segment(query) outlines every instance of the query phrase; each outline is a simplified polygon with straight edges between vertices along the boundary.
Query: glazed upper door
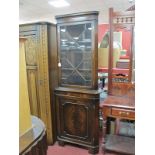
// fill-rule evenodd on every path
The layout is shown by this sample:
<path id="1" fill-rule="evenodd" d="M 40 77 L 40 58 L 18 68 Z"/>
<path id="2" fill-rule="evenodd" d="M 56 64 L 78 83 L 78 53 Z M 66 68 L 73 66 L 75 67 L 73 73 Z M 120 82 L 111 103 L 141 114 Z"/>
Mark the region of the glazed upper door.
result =
<path id="1" fill-rule="evenodd" d="M 58 49 L 59 53 L 58 59 L 59 73 L 59 82 L 60 86 L 84 87 L 92 87 L 93 75 L 92 71 L 93 69 L 93 63 L 94 35 L 93 37 L 94 31 L 94 23 L 92 22 L 81 22 L 77 23 L 72 23 L 64 25 L 64 24 L 58 26 L 58 39 L 59 45 Z"/>

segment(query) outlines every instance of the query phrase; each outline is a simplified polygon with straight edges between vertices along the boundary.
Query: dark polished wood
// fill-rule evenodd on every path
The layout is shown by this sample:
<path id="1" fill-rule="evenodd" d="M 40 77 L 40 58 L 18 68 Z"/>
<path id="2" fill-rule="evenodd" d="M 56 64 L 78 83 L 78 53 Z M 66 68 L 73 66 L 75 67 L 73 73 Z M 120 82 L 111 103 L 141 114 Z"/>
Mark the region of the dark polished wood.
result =
<path id="1" fill-rule="evenodd" d="M 134 30 L 134 26 L 135 25 L 131 26 L 130 30 L 131 28 L 131 38 L 130 51 L 130 57 L 129 70 L 129 82 L 133 81 L 132 80 L 132 72 L 134 68 L 133 67 L 133 56 L 134 58 L 133 53 L 134 55 L 133 47 L 134 45 L 133 44 Z M 134 16 L 134 15 L 133 14 L 133 16 Z"/>
<path id="2" fill-rule="evenodd" d="M 113 64 L 113 18 L 109 18 L 109 26 L 110 30 L 109 43 L 109 55 L 108 59 L 109 57 L 108 62 L 108 94 L 111 94 L 112 92 L 111 88 L 112 86 L 112 80 L 113 70 L 112 72 Z M 112 12 L 110 7 L 109 16 L 110 17 L 112 17 Z"/>
<path id="3" fill-rule="evenodd" d="M 116 116 L 125 117 L 133 119 L 135 119 L 134 113 L 135 111 L 135 100 L 134 98 L 122 97 L 118 96 L 114 96 L 110 95 L 112 96 L 108 96 L 105 100 L 101 102 L 100 106 L 102 107 L 103 105 L 103 109 L 102 110 L 104 114 L 104 118 L 105 117 L 108 115 L 114 116 L 114 117 Z M 130 113 L 131 110 L 131 115 Z M 124 110 L 124 114 L 123 112 Z"/>
<path id="4" fill-rule="evenodd" d="M 116 119 L 118 122 L 122 119 L 129 120 L 135 120 L 135 98 L 133 97 L 129 97 L 123 96 L 125 97 L 120 96 L 116 96 L 110 95 L 105 99 L 106 100 L 102 102 L 100 106 L 102 110 L 103 116 L 103 138 L 104 136 L 103 142 L 104 140 L 103 147 L 103 151 L 109 151 L 113 152 L 122 153 L 124 149 L 130 150 L 129 149 L 129 147 L 131 152 L 134 152 L 134 148 L 135 146 L 130 147 L 130 145 L 131 143 L 127 144 L 128 140 L 125 140 L 123 136 L 122 138 L 121 135 L 118 140 L 116 135 L 116 138 L 115 135 L 111 135 L 111 139 L 110 140 L 107 136 L 108 131 L 107 128 L 107 122 L 109 117 L 116 118 Z M 115 147 L 113 147 L 113 139 L 119 143 L 121 138 L 122 139 L 125 141 L 125 145 L 123 141 L 121 142 L 123 143 L 119 144 L 114 146 L 119 146 L 119 148 Z M 132 141 L 133 141 L 132 144 L 134 144 L 134 140 L 135 142 L 134 138 L 129 138 L 131 142 Z M 119 127 L 117 126 L 120 124 L 116 123 L 116 131 Z M 129 154 L 131 153 L 127 152 L 123 154 Z M 111 145 L 111 146 L 108 145 L 112 144 Z M 125 147 L 127 148 L 122 148 Z M 117 131 L 116 132 L 117 134 Z M 112 149 L 109 149 L 110 148 Z"/>
<path id="5" fill-rule="evenodd" d="M 99 131 L 98 127 L 99 123 L 98 121 L 99 113 L 98 114 L 99 108 L 99 95 L 98 91 L 84 90 L 80 91 L 79 89 L 72 89 L 68 88 L 67 90 L 59 87 L 59 88 L 55 90 L 56 98 L 57 119 L 58 133 L 57 137 L 60 144 L 62 144 L 62 142 L 68 142 L 73 143 L 84 146 L 89 148 L 89 151 L 93 153 L 93 150 L 96 154 L 97 153 L 99 148 L 99 137 L 98 133 Z"/>
<path id="6" fill-rule="evenodd" d="M 126 78 L 128 82 L 131 82 L 132 75 L 132 71 L 133 61 L 132 62 L 133 56 L 133 37 L 135 21 L 134 22 L 135 16 L 135 11 L 116 12 L 113 11 L 113 8 L 110 8 L 109 11 L 109 25 L 110 29 L 109 46 L 109 57 L 108 74 L 108 94 L 111 95 L 114 93 L 112 92 L 113 82 L 114 76 L 112 71 L 113 65 L 113 32 L 122 29 L 129 29 L 131 33 L 131 38 L 130 49 L 129 54 L 130 52 L 129 63 L 129 72 Z"/>
<path id="7" fill-rule="evenodd" d="M 110 38 L 109 41 L 109 52 L 108 85 L 108 94 L 107 98 L 103 101 L 101 102 L 100 107 L 102 111 L 103 117 L 103 151 L 116 153 L 120 155 L 121 154 L 125 155 L 128 154 L 135 154 L 135 139 L 132 137 L 130 137 L 118 135 L 119 125 L 120 120 L 130 120 L 134 121 L 135 119 L 135 86 L 134 82 L 131 82 L 133 61 L 133 33 L 135 13 L 134 11 L 120 12 L 114 12 L 112 7 L 109 10 Z M 130 29 L 132 34 L 131 35 L 131 45 L 129 53 L 130 53 L 130 57 L 129 70 L 128 76 L 115 75 L 114 76 L 112 71 L 113 65 L 113 32 L 119 29 L 120 28 L 124 28 L 124 27 Z M 109 133 L 108 130 L 108 119 L 110 118 L 115 118 L 115 134 L 113 135 L 106 135 Z M 124 79 L 117 82 L 116 82 L 115 78 L 119 78 Z"/>
<path id="8" fill-rule="evenodd" d="M 56 17 L 58 23 L 57 27 L 58 45 L 58 63 L 61 63 L 62 65 L 62 61 L 61 54 L 62 50 L 60 46 L 62 41 L 61 40 L 61 27 L 66 26 L 66 27 L 80 25 L 88 24 L 92 24 L 92 37 L 89 39 L 91 39 L 91 59 L 89 62 L 91 65 L 91 76 L 92 82 L 91 80 L 91 85 L 86 86 L 81 84 L 82 85 L 69 84 L 65 84 L 61 82 L 62 74 L 62 69 L 66 69 L 62 67 L 58 67 L 59 73 L 59 86 L 68 87 L 79 88 L 94 89 L 98 89 L 97 76 L 98 55 L 98 51 L 97 53 L 98 47 L 98 28 L 97 30 L 98 22 L 98 17 L 97 19 L 98 12 L 93 12 L 89 14 L 88 13 L 84 13 L 76 14 L 74 18 L 74 14 L 69 15 L 62 17 L 64 16 L 60 16 Z M 80 73 L 78 72 L 82 73 L 82 70 L 80 70 L 74 66 L 75 67 L 74 69 L 72 64 L 70 64 L 71 69 L 73 69 L 77 72 Z M 78 58 L 77 56 L 81 54 L 78 54 L 75 58 L 71 58 L 74 63 L 77 63 Z M 73 57 L 72 53 L 74 52 L 76 52 L 72 50 L 74 49 L 70 49 L 71 54 L 66 55 L 66 56 L 69 61 L 68 56 Z M 63 19 L 63 21 L 60 25 L 59 21 Z M 69 36 L 69 38 L 70 37 L 74 36 L 74 33 Z M 93 19 L 88 18 L 93 15 Z M 90 53 L 88 52 L 85 53 L 83 52 L 85 54 L 89 54 Z M 81 16 L 86 18 L 85 19 L 81 18 Z M 86 69 L 83 69 L 83 71 L 86 71 L 87 67 Z M 76 41 L 72 38 L 71 40 L 74 41 Z M 69 66 L 67 69 L 68 70 L 70 70 Z M 76 27 L 75 30 L 76 34 L 77 33 L 76 31 Z M 85 55 L 85 59 L 87 58 Z M 84 55 L 83 54 L 83 59 L 84 57 Z M 67 34 L 69 34 L 68 32 Z M 66 39 L 68 39 L 67 37 Z M 81 61 L 80 59 L 79 61 Z"/>
<path id="9" fill-rule="evenodd" d="M 114 77 L 116 77 L 116 75 L 114 75 L 112 71 L 113 69 L 113 51 L 114 53 L 113 46 L 113 32 L 119 30 L 123 28 L 123 29 L 128 28 L 129 31 L 130 29 L 131 35 L 130 49 L 129 51 L 130 55 L 129 62 L 129 71 L 128 75 L 124 77 L 122 75 L 122 78 L 127 78 L 127 82 L 131 86 L 131 82 L 133 66 L 133 56 L 134 48 L 133 50 L 134 43 L 133 45 L 134 35 L 134 30 L 135 20 L 134 22 L 135 15 L 135 11 L 116 12 L 113 11 L 113 8 L 110 8 L 109 11 L 109 24 L 110 30 L 109 45 L 109 57 L 108 74 L 108 94 L 110 95 L 114 95 L 116 94 L 112 91 L 117 89 L 115 87 L 120 84 L 121 86 L 122 87 L 124 84 L 125 88 L 127 85 L 123 83 L 127 83 L 126 82 L 124 82 L 121 84 L 121 82 L 117 84 L 117 82 L 113 81 Z M 120 88 L 120 90 L 124 90 L 122 89 L 124 88 Z M 114 86 L 114 90 L 113 88 Z M 128 90 L 127 88 L 126 90 Z"/>
<path id="10" fill-rule="evenodd" d="M 26 66 L 27 70 L 28 88 L 29 97 L 31 114 L 36 116 L 42 119 L 45 124 L 47 128 L 47 134 L 48 144 L 52 144 L 54 143 L 56 138 L 55 118 L 54 93 L 54 89 L 57 85 L 57 55 L 56 32 L 56 25 L 46 22 L 39 22 L 35 23 L 23 24 L 19 26 L 19 35 L 23 37 L 27 38 L 26 45 L 25 56 L 26 54 Z"/>
<path id="11" fill-rule="evenodd" d="M 135 98 L 135 84 L 133 83 L 129 83 L 131 82 L 127 83 L 129 82 L 113 82 L 112 85 L 112 95 L 114 96 L 127 97 L 133 99 Z"/>
<path id="12" fill-rule="evenodd" d="M 63 146 L 66 142 L 80 145 L 89 148 L 89 153 L 96 154 L 99 150 L 99 93 L 97 90 L 98 86 L 97 81 L 98 49 L 98 42 L 97 38 L 98 29 L 97 31 L 98 23 L 98 12 L 94 11 L 93 12 L 89 12 L 74 14 L 60 16 L 56 16 L 57 23 L 58 49 L 58 77 L 59 81 L 58 85 L 59 87 L 55 89 L 57 118 L 57 138 L 60 145 Z"/>
<path id="13" fill-rule="evenodd" d="M 32 129 L 31 129 L 24 134 L 19 138 L 19 155 L 46 155 L 47 153 L 47 142 L 46 129 L 44 124 L 41 120 L 36 117 L 32 116 Z"/>
<path id="14" fill-rule="evenodd" d="M 61 15 L 56 16 L 57 22 L 58 24 L 63 23 L 73 22 L 77 22 L 91 20 L 96 20 L 98 17 L 99 12 L 97 11 L 89 11 L 87 12 L 75 13 L 71 14 Z"/>

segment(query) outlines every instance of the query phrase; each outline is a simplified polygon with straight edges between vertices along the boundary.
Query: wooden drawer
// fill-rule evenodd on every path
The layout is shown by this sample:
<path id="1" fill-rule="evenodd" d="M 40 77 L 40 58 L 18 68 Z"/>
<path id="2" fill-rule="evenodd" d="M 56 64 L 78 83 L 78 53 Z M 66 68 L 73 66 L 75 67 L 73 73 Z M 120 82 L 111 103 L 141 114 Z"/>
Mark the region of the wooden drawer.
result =
<path id="1" fill-rule="evenodd" d="M 112 108 L 112 115 L 115 116 L 123 117 L 128 118 L 135 118 L 135 112 L 131 110 L 127 110 L 115 108 Z"/>

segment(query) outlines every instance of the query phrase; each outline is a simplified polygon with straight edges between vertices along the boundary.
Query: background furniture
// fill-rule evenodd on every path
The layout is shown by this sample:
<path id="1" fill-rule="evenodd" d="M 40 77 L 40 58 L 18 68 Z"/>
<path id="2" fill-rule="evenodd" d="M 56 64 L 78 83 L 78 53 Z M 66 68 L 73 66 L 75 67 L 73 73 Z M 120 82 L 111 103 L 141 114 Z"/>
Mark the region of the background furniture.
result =
<path id="1" fill-rule="evenodd" d="M 19 33 L 21 37 L 23 37 L 27 38 L 25 45 L 26 51 L 25 49 L 26 61 L 27 76 L 28 84 L 28 91 L 29 95 L 30 105 L 31 114 L 37 116 L 42 119 L 46 126 L 47 130 L 47 136 L 48 144 L 52 144 L 55 140 L 55 119 L 54 108 L 55 110 L 54 103 L 54 95 L 53 90 L 57 84 L 56 63 L 57 53 L 56 34 L 56 27 L 54 24 L 43 22 L 39 22 L 37 23 L 33 23 L 20 25 L 19 29 Z"/>
<path id="2" fill-rule="evenodd" d="M 135 17 L 134 14 L 135 14 L 134 11 L 118 12 L 114 12 L 112 8 L 111 8 L 109 12 L 109 20 L 110 30 L 109 47 L 109 67 L 108 74 L 109 78 L 108 83 L 108 93 L 111 94 L 112 94 L 112 86 L 113 82 L 111 81 L 116 80 L 113 77 L 113 71 L 112 73 L 113 67 L 113 58 L 114 54 L 113 45 L 113 35 L 114 31 L 121 31 L 119 30 L 124 29 L 131 32 L 130 48 L 128 52 L 129 54 L 129 72 L 127 76 L 127 82 L 131 82 L 132 76 L 133 65 L 134 41 L 134 22 Z M 121 72 L 120 73 L 121 75 Z"/>
<path id="3" fill-rule="evenodd" d="M 125 120 L 135 120 L 135 111 L 134 98 L 130 98 L 115 96 L 108 96 L 106 100 L 101 103 L 103 115 L 103 119 L 104 123 L 103 125 L 104 129 L 103 130 L 105 138 L 104 151 L 108 151 L 125 154 L 134 154 L 135 150 L 135 142 L 134 138 L 128 137 L 127 138 L 127 134 L 124 138 L 124 136 L 117 135 L 117 133 L 116 133 L 119 129 L 119 121 L 124 119 Z M 108 134 L 110 135 L 105 135 L 109 132 L 107 127 L 108 117 L 111 117 L 116 119 L 115 133 L 114 135 Z"/>
<path id="4" fill-rule="evenodd" d="M 58 47 L 58 60 L 59 82 L 59 87 L 55 89 L 56 100 L 57 126 L 58 131 L 57 138 L 60 145 L 64 145 L 64 142 L 67 142 L 77 144 L 89 148 L 89 153 L 97 153 L 99 149 L 99 99 L 99 95 L 97 81 L 97 65 L 98 67 L 97 46 L 98 42 L 97 40 L 98 12 L 89 12 L 74 14 L 59 16 L 56 17 L 57 21 Z"/>
<path id="5" fill-rule="evenodd" d="M 109 11 L 110 35 L 109 46 L 110 44 L 109 50 L 108 83 L 108 97 L 102 102 L 100 106 L 102 110 L 103 114 L 103 132 L 104 138 L 103 151 L 107 151 L 114 152 L 116 153 L 125 155 L 126 154 L 134 154 L 135 152 L 135 140 L 133 137 L 129 137 L 120 135 L 116 135 L 119 127 L 119 123 L 121 119 L 130 120 L 134 120 L 135 118 L 135 86 L 134 81 L 132 81 L 133 59 L 133 41 L 134 17 L 134 11 L 122 12 L 113 12 L 113 8 L 110 8 Z M 114 74 L 113 69 L 113 32 L 114 30 L 118 30 L 121 28 L 126 28 L 131 30 L 131 38 L 130 57 L 128 73 L 125 77 L 121 75 Z M 108 117 L 115 118 L 116 120 L 116 131 L 114 135 L 107 135 L 109 129 L 108 128 L 109 126 Z M 122 74 L 122 72 L 118 73 L 118 74 Z"/>
<path id="6" fill-rule="evenodd" d="M 26 132 L 28 130 L 32 127 L 30 111 L 29 97 L 28 92 L 27 78 L 26 71 L 25 53 L 25 45 L 26 39 L 24 38 L 19 38 L 19 136 Z"/>
<path id="7" fill-rule="evenodd" d="M 46 155 L 47 148 L 47 144 L 46 129 L 44 124 L 41 120 L 34 116 L 31 116 L 30 113 L 30 108 L 28 91 L 27 78 L 26 71 L 25 52 L 25 47 L 26 39 L 24 38 L 20 38 L 19 41 L 19 67 L 20 71 L 19 78 L 20 91 L 19 92 L 19 154 L 22 155 Z"/>
<path id="8" fill-rule="evenodd" d="M 34 116 L 32 116 L 32 126 L 34 126 L 19 138 L 19 155 L 46 155 L 47 153 L 47 147 L 48 149 L 47 142 L 46 129 L 44 123 L 38 118 Z"/>

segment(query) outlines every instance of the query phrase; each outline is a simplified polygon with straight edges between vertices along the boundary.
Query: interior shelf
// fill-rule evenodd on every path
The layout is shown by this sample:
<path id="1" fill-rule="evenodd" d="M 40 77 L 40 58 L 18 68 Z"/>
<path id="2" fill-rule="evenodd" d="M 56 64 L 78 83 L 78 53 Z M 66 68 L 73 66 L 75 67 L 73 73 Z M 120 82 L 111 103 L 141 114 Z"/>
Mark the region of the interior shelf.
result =
<path id="1" fill-rule="evenodd" d="M 106 140 L 105 149 L 108 151 L 112 151 L 118 153 L 120 153 L 124 155 L 134 155 L 135 153 L 135 138 L 133 137 L 129 137 L 118 135 L 113 135 L 111 134 L 106 136 Z"/>

